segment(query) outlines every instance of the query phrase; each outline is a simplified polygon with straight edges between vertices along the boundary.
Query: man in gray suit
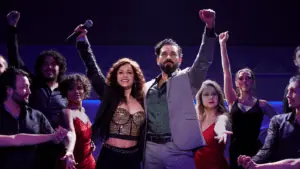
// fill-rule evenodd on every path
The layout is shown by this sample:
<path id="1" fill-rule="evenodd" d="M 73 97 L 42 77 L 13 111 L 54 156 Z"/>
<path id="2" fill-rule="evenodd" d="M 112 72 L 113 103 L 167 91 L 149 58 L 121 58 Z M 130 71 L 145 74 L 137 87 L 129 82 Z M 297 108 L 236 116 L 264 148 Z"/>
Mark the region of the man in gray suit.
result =
<path id="1" fill-rule="evenodd" d="M 201 131 L 200 125 L 193 101 L 197 92 L 206 76 L 207 71 L 213 60 L 213 53 L 216 40 L 216 35 L 214 31 L 215 13 L 212 9 L 206 9 L 199 12 L 201 20 L 205 22 L 206 26 L 203 36 L 202 43 L 198 54 L 192 66 L 180 71 L 179 67 L 182 61 L 182 51 L 179 45 L 171 39 L 166 39 L 158 43 L 155 48 L 155 51 L 157 63 L 161 70 L 161 74 L 156 78 L 146 83 L 145 108 L 147 114 L 146 133 L 146 139 L 144 155 L 144 165 L 145 169 L 194 169 L 195 167 L 193 150 L 200 148 L 206 144 Z"/>

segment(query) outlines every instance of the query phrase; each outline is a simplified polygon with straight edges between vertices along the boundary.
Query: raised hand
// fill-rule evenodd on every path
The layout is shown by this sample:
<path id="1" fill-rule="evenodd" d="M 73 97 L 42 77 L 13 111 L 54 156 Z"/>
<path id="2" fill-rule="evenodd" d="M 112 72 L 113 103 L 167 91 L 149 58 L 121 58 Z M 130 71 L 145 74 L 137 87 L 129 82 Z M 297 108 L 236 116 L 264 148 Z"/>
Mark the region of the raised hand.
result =
<path id="1" fill-rule="evenodd" d="M 12 26 L 16 27 L 20 17 L 20 13 L 17 11 L 10 11 L 7 15 L 8 24 L 11 26 Z"/>
<path id="2" fill-rule="evenodd" d="M 216 15 L 214 10 L 210 9 L 203 9 L 199 11 L 199 15 L 201 20 L 206 23 L 206 27 L 211 28 L 213 28 L 215 24 L 215 15 Z"/>
<path id="3" fill-rule="evenodd" d="M 230 131 L 225 131 L 220 134 L 216 136 L 215 135 L 215 139 L 219 140 L 218 141 L 218 143 L 222 143 L 222 141 L 225 145 L 227 142 L 228 135 L 230 135 L 234 133 Z"/>
<path id="4" fill-rule="evenodd" d="M 87 33 L 88 33 L 87 29 L 83 29 L 82 26 L 83 28 L 83 24 L 81 24 L 75 28 L 74 32 L 81 32 L 77 37 L 77 39 L 81 38 L 85 38 Z"/>
<path id="5" fill-rule="evenodd" d="M 225 45 L 229 37 L 228 31 L 227 31 L 225 32 L 224 32 L 220 34 L 219 35 L 219 42 L 221 45 Z"/>
<path id="6" fill-rule="evenodd" d="M 257 165 L 251 158 L 251 157 L 243 155 L 240 155 L 237 160 L 239 166 L 241 166 L 247 169 L 257 169 Z"/>

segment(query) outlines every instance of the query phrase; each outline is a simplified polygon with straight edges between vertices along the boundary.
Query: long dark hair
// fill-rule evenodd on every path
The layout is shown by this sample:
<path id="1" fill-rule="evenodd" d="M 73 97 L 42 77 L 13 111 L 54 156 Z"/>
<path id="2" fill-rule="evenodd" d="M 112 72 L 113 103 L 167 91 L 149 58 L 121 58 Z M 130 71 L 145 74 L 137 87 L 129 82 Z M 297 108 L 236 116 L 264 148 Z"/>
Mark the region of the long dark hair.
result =
<path id="1" fill-rule="evenodd" d="M 98 141 L 100 139 L 105 139 L 109 131 L 109 126 L 116 108 L 121 103 L 126 103 L 126 98 L 124 94 L 124 88 L 119 85 L 117 81 L 117 73 L 120 67 L 126 64 L 130 64 L 132 66 L 134 74 L 134 83 L 132 87 L 131 95 L 138 100 L 143 107 L 143 101 L 144 95 L 143 88 L 144 90 L 145 81 L 143 73 L 138 64 L 138 63 L 128 58 L 123 58 L 115 62 L 108 72 L 106 80 L 107 87 L 105 89 L 104 99 L 102 101 L 96 116 L 95 121 L 93 125 L 93 137 L 92 135 L 94 141 Z"/>
<path id="2" fill-rule="evenodd" d="M 140 68 L 138 63 L 128 58 L 124 58 L 120 59 L 115 63 L 113 65 L 110 69 L 108 73 L 107 72 L 107 77 L 106 81 L 107 85 L 111 87 L 117 92 L 118 92 L 118 96 L 120 96 L 121 101 L 126 102 L 125 96 L 124 93 L 124 88 L 119 85 L 117 81 L 117 73 L 120 67 L 126 64 L 130 64 L 133 70 L 134 74 L 134 83 L 132 88 L 131 95 L 140 102 L 142 101 L 144 96 L 143 91 L 144 86 L 145 82 L 144 76 L 142 71 Z"/>
<path id="3" fill-rule="evenodd" d="M 238 77 L 241 72 L 246 72 L 250 73 L 251 77 L 251 78 L 253 81 L 252 87 L 251 89 L 251 93 L 254 97 L 255 96 L 256 80 L 254 73 L 251 69 L 246 67 L 246 68 L 241 69 L 236 72 L 235 77 L 235 82 L 237 81 Z M 236 91 L 238 98 L 240 95 L 240 90 L 236 85 Z"/>

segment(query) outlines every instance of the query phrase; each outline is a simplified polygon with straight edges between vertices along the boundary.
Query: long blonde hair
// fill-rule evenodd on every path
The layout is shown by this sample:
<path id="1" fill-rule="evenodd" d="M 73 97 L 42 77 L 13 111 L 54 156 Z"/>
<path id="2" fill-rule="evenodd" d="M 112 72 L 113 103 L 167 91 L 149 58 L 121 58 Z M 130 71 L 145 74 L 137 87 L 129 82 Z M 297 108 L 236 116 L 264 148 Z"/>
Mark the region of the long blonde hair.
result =
<path id="1" fill-rule="evenodd" d="M 196 106 L 197 112 L 199 116 L 201 121 L 202 121 L 205 119 L 204 108 L 202 97 L 203 92 L 206 87 L 209 86 L 213 87 L 216 91 L 218 96 L 218 104 L 216 108 L 217 109 L 217 113 L 222 114 L 226 113 L 228 112 L 226 108 L 225 107 L 224 100 L 224 96 L 222 90 L 220 86 L 217 82 L 210 80 L 205 80 L 202 84 L 200 89 L 199 90 L 196 95 Z"/>

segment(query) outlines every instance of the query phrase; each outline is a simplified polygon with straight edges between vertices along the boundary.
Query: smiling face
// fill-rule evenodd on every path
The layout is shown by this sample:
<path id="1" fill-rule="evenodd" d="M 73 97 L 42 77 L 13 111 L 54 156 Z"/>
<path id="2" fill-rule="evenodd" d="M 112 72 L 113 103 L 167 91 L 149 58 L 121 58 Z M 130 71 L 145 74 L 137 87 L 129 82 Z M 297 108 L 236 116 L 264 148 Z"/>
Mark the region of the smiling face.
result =
<path id="1" fill-rule="evenodd" d="M 46 57 L 45 57 L 42 67 L 42 74 L 44 78 L 48 81 L 52 81 L 57 79 L 59 74 L 59 68 L 58 64 L 55 60 L 53 56 L 48 56 Z"/>
<path id="2" fill-rule="evenodd" d="M 132 66 L 128 63 L 125 64 L 119 67 L 119 69 L 117 71 L 117 83 L 122 87 L 126 89 L 131 88 L 134 82 L 134 72 Z"/>
<path id="3" fill-rule="evenodd" d="M 31 93 L 30 87 L 30 83 L 28 78 L 25 76 L 21 75 L 17 75 L 16 77 L 16 81 L 15 88 L 9 88 L 8 91 L 8 97 L 12 98 L 16 103 L 20 105 L 27 104 L 28 104 L 29 100 L 29 97 Z"/>
<path id="4" fill-rule="evenodd" d="M 73 88 L 71 88 L 67 93 L 67 97 L 68 101 L 73 103 L 80 104 L 85 98 L 85 92 L 84 87 L 82 83 L 83 82 L 77 81 L 74 84 Z"/>
<path id="5" fill-rule="evenodd" d="M 288 101 L 289 107 L 292 108 L 300 108 L 300 87 L 299 83 L 300 81 L 292 81 L 294 82 L 290 82 L 288 88 L 288 92 L 286 96 Z"/>

